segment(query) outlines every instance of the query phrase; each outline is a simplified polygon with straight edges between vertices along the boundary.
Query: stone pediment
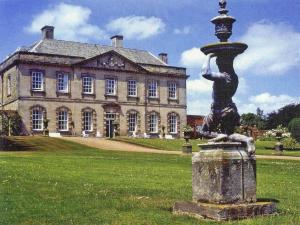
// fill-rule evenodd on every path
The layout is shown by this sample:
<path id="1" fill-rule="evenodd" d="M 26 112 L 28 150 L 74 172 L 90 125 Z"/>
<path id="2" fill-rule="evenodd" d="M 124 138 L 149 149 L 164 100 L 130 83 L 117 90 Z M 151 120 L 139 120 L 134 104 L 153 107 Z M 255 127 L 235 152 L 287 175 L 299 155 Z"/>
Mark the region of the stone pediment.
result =
<path id="1" fill-rule="evenodd" d="M 97 56 L 87 59 L 75 64 L 75 65 L 79 66 L 83 68 L 92 68 L 103 69 L 120 70 L 137 72 L 148 71 L 144 69 L 144 68 L 130 60 L 118 53 L 112 50 L 112 51 L 107 52 Z"/>

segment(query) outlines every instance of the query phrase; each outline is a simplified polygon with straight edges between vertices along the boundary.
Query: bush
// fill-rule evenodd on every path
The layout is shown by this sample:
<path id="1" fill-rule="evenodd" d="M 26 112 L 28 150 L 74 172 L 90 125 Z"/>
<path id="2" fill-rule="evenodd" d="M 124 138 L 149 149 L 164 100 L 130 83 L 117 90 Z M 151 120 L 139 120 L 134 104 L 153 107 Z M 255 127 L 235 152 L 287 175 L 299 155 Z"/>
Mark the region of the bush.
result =
<path id="1" fill-rule="evenodd" d="M 291 132 L 292 137 L 296 139 L 299 143 L 300 141 L 300 118 L 295 118 L 291 120 L 288 127 L 290 132 Z"/>
<path id="2" fill-rule="evenodd" d="M 7 135 L 9 134 L 9 130 L 10 130 L 10 134 L 14 136 L 19 135 L 20 135 L 21 131 L 22 120 L 19 114 L 15 111 L 1 111 L 0 114 L 0 121 L 2 129 L 1 132 L 2 134 Z"/>
<path id="3" fill-rule="evenodd" d="M 290 137 L 291 138 L 284 138 L 283 143 L 284 148 L 290 149 L 293 150 L 296 148 L 297 142 L 295 139 Z"/>

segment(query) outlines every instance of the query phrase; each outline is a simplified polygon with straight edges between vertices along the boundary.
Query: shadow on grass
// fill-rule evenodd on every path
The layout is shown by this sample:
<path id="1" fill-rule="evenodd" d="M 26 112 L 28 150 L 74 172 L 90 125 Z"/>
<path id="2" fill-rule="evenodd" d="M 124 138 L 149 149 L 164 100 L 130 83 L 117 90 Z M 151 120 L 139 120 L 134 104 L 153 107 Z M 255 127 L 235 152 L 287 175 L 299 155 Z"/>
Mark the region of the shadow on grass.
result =
<path id="1" fill-rule="evenodd" d="M 2 137 L 0 137 L 0 151 L 32 151 L 36 150 L 35 146 L 32 145 L 16 138 Z"/>
<path id="2" fill-rule="evenodd" d="M 280 203 L 280 201 L 276 199 L 268 198 L 259 198 L 258 197 L 257 202 L 269 202 Z"/>

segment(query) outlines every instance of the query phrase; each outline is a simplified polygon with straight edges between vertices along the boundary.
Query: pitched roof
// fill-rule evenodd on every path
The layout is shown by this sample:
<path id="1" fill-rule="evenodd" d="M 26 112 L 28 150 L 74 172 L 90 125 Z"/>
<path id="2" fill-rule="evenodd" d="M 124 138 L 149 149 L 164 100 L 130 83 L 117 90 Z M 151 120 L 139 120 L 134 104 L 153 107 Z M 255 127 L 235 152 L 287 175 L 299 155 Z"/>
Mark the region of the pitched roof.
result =
<path id="1" fill-rule="evenodd" d="M 59 40 L 51 39 L 44 39 L 39 42 L 30 48 L 28 52 L 44 53 L 51 54 L 56 54 L 61 55 L 82 57 L 88 59 L 112 50 L 116 51 L 116 52 L 134 62 L 140 64 L 147 64 L 161 66 L 168 66 L 163 61 L 149 52 L 144 50 L 138 50 L 134 49 L 122 48 L 110 46 L 106 46 L 94 44 L 83 43 L 68 41 Z"/>

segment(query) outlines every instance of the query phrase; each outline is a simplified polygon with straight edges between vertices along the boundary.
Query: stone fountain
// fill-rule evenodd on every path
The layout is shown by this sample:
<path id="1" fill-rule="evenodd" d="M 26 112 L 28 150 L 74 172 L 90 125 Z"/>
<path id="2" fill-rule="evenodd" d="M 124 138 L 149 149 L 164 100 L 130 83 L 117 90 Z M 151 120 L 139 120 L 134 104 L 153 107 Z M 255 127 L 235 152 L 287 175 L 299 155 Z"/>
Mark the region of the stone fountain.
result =
<path id="1" fill-rule="evenodd" d="M 224 0 L 220 0 L 219 16 L 215 17 L 211 21 L 215 26 L 215 34 L 220 42 L 202 47 L 201 51 L 207 55 L 207 60 L 203 66 L 202 73 L 203 77 L 213 82 L 213 102 L 211 108 L 211 113 L 205 118 L 201 135 L 212 139 L 206 144 L 199 145 L 200 151 L 192 157 L 192 184 L 193 200 L 190 202 L 176 202 L 173 208 L 174 214 L 183 214 L 193 216 L 199 218 L 208 218 L 216 220 L 225 220 L 240 219 L 262 215 L 269 215 L 275 213 L 275 204 L 272 202 L 256 200 L 256 167 L 255 148 L 253 138 L 234 133 L 235 127 L 239 125 L 240 117 L 237 108 L 232 99 L 238 87 L 238 77 L 235 72 L 233 66 L 234 59 L 245 51 L 248 47 L 245 43 L 231 42 L 227 42 L 232 34 L 232 29 L 235 18 L 229 16 L 226 8 L 227 2 Z M 212 72 L 210 68 L 210 60 L 215 57 L 219 72 Z"/>

